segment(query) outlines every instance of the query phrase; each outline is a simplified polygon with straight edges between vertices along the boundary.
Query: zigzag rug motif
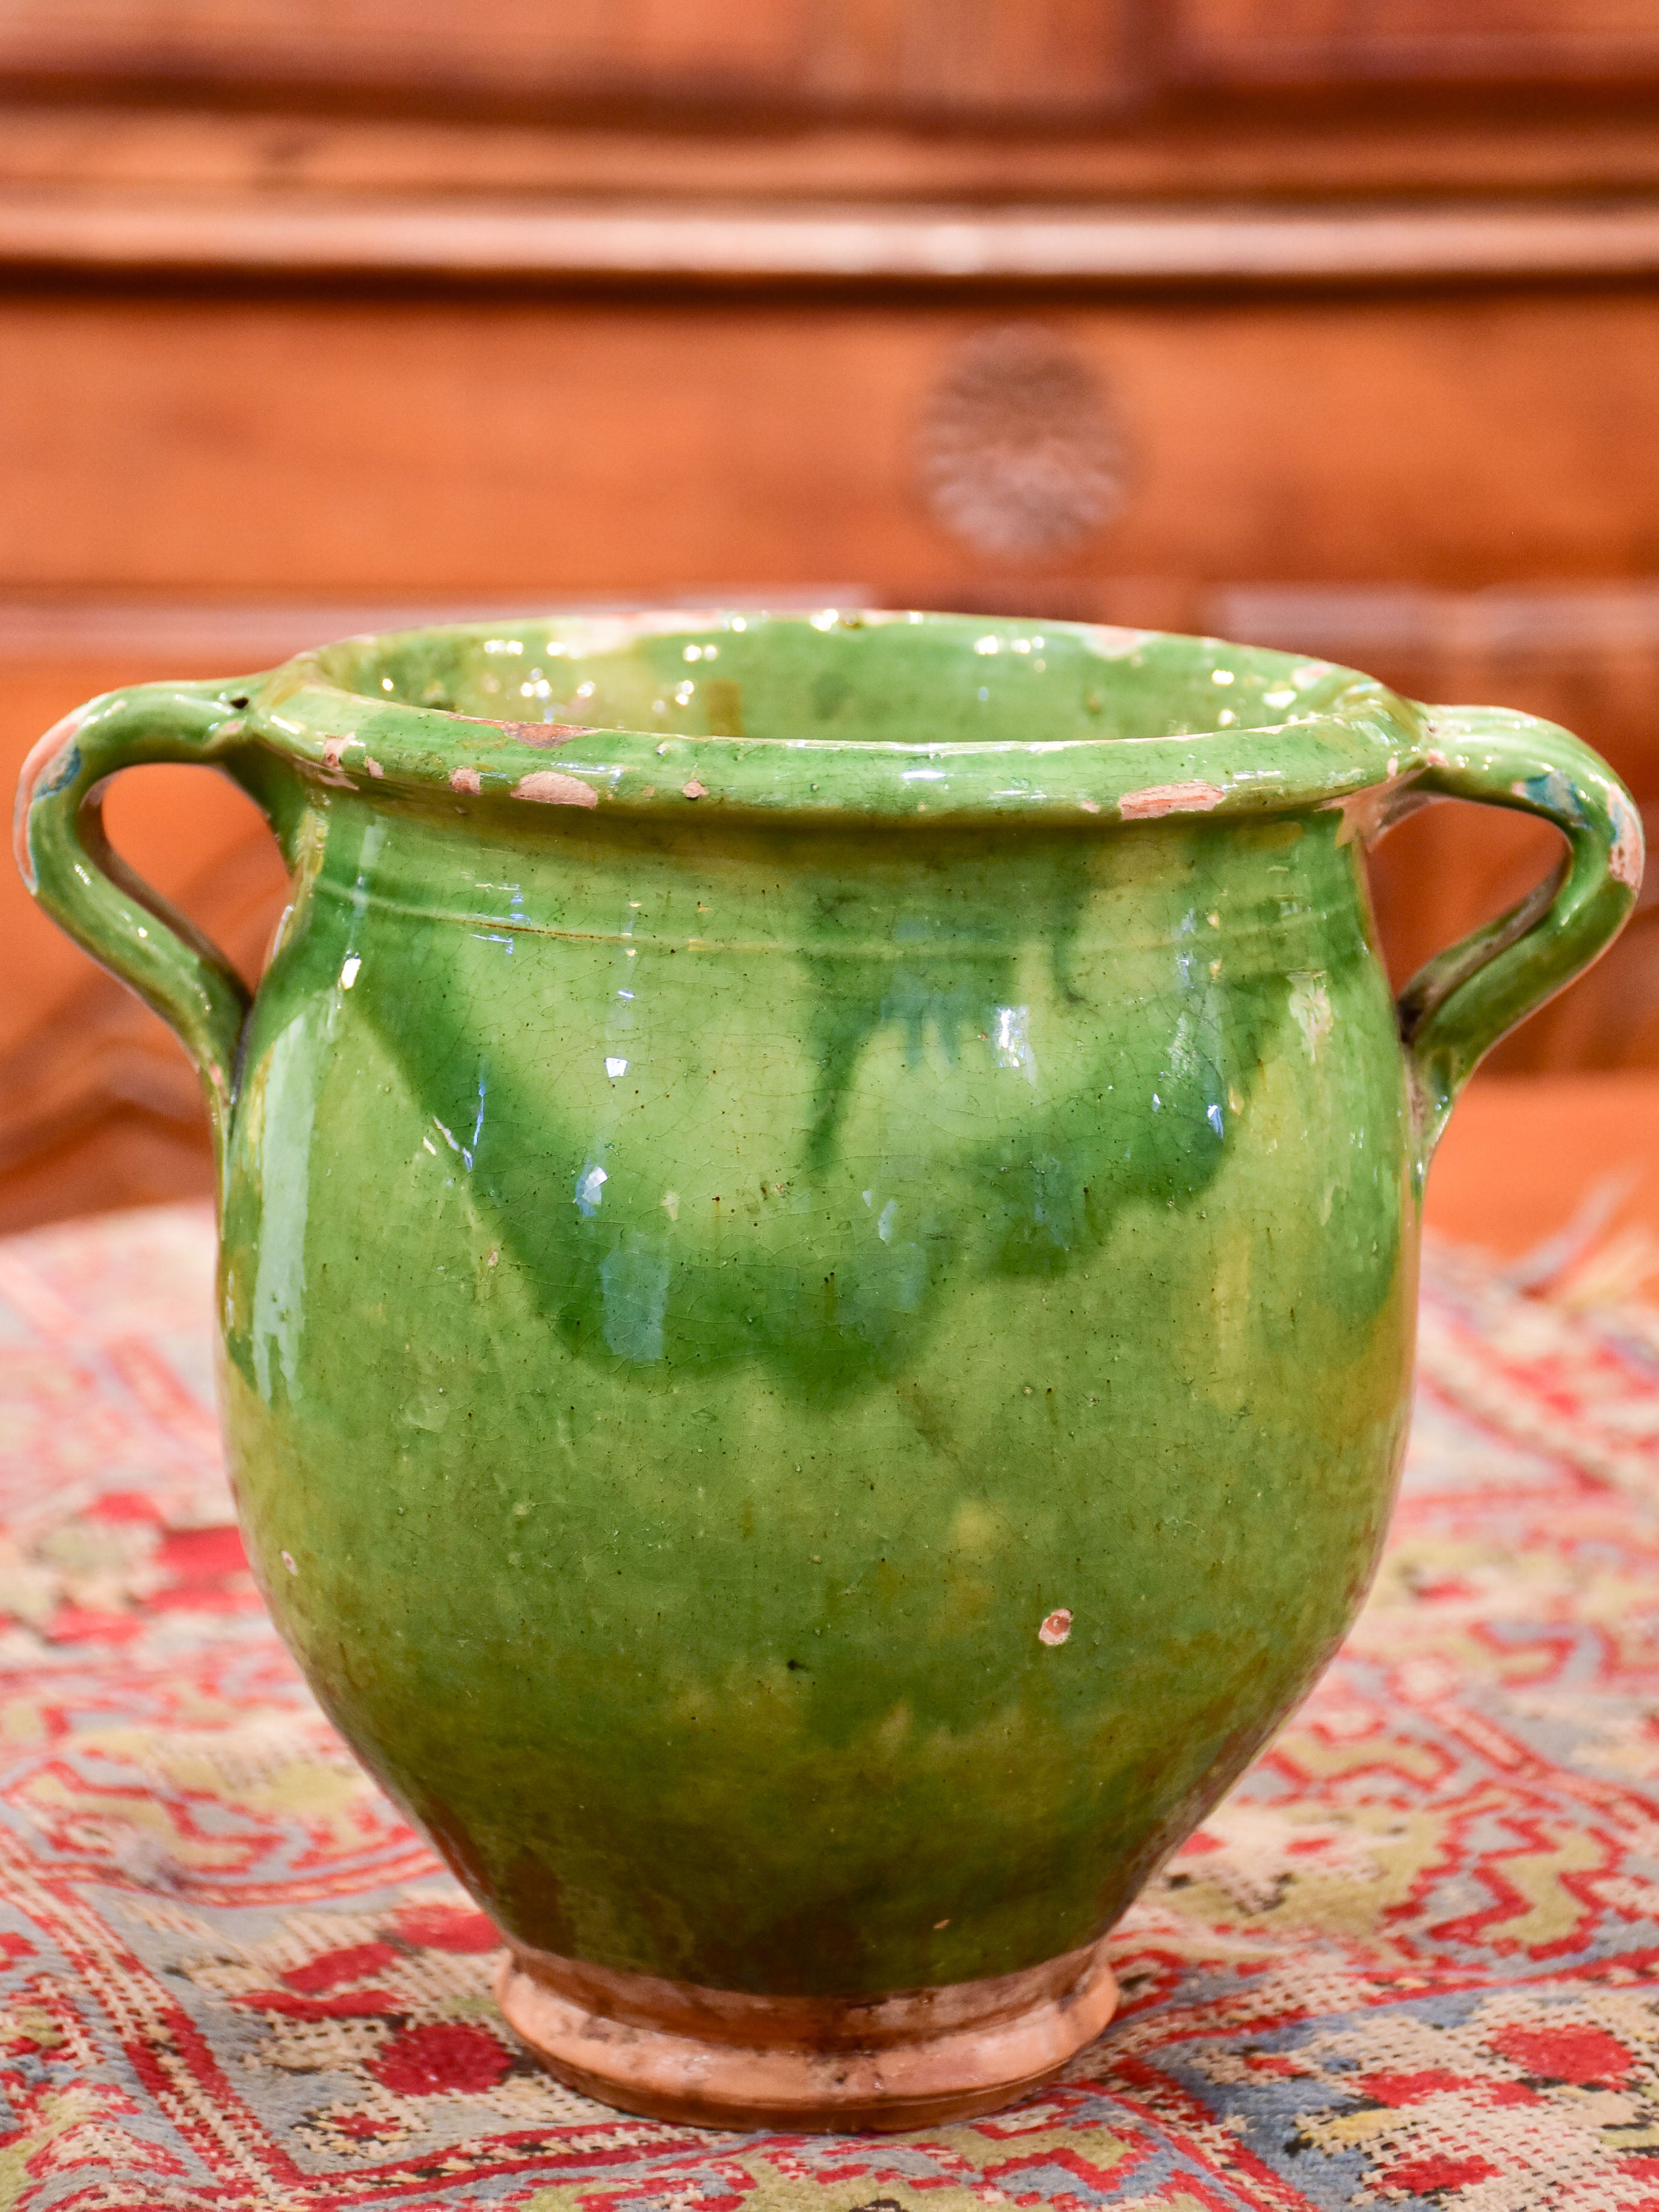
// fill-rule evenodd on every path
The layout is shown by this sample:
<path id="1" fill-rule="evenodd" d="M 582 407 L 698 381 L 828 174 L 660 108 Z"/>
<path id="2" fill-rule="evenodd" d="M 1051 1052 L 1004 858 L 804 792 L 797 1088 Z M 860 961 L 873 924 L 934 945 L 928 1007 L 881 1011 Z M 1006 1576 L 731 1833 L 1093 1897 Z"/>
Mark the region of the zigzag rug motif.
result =
<path id="1" fill-rule="evenodd" d="M 962 2212 L 1009 2205 L 1068 2212 L 1281 2212 L 1376 2205 L 1432 2212 L 1659 2212 L 1659 1329 L 1650 1310 L 1575 1311 L 1520 1292 L 1468 1255 L 1430 1255 L 1418 1412 L 1406 1487 L 1376 1591 L 1335 1666 L 1279 1737 L 1121 1923 L 1114 1943 L 1125 2009 L 1055 2087 L 993 2118 L 891 2138 L 720 2135 L 625 2118 L 565 2091 L 540 2072 L 498 2018 L 489 1994 L 495 1934 L 342 1749 L 265 1622 L 233 1527 L 212 1416 L 210 1219 L 182 1206 L 51 1229 L 0 1247 L 0 2212 Z"/>

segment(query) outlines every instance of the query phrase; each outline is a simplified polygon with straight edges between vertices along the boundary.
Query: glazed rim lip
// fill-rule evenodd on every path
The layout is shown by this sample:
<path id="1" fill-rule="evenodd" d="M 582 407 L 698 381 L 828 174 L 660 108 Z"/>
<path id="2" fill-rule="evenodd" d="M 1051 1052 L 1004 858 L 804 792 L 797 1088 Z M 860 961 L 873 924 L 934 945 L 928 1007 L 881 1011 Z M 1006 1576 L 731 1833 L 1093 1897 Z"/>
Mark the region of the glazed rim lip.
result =
<path id="1" fill-rule="evenodd" d="M 535 621 L 524 616 L 355 636 L 311 650 L 249 684 L 248 710 L 234 727 L 282 752 L 313 783 L 364 793 L 448 799 L 465 812 L 530 801 L 579 813 L 834 817 L 932 827 L 1006 817 L 1083 828 L 1182 816 L 1259 814 L 1343 804 L 1422 769 L 1429 738 L 1424 712 L 1359 672 L 1289 653 L 1272 658 L 1348 681 L 1324 708 L 1273 724 L 1166 736 L 912 741 L 827 737 L 709 736 L 594 726 L 511 722 L 363 694 L 335 680 L 330 662 L 420 640 L 520 632 Z M 865 609 L 772 615 L 763 610 L 677 608 L 545 618 L 550 637 L 592 654 L 617 650 L 645 635 L 706 640 L 709 630 L 791 624 L 827 630 L 911 623 L 1010 635 L 1026 629 L 1079 640 L 1108 665 L 1143 648 L 1173 644 L 1210 653 L 1273 652 L 1213 638 L 1060 621 Z"/>

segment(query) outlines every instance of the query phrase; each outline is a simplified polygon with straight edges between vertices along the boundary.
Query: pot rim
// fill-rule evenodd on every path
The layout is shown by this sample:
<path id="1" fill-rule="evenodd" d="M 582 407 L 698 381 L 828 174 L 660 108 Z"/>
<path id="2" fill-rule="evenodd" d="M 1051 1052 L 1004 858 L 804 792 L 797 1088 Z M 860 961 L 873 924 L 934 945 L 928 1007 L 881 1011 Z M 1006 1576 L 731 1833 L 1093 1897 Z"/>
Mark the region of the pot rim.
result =
<path id="1" fill-rule="evenodd" d="M 930 828 L 998 819 L 1085 828 L 1190 816 L 1259 814 L 1347 804 L 1431 765 L 1432 726 L 1425 711 L 1359 672 L 1310 657 L 1179 634 L 1048 620 L 863 609 L 770 615 L 764 609 L 675 609 L 449 624 L 356 636 L 311 650 L 243 685 L 234 700 L 246 737 L 284 756 L 311 782 L 365 793 L 433 799 L 498 811 L 527 800 L 568 810 L 707 821 L 710 815 L 841 818 Z M 350 679 L 396 653 L 471 641 L 514 653 L 533 636 L 544 658 L 628 655 L 644 640 L 683 641 L 686 659 L 726 636 L 765 628 L 845 636 L 897 623 L 950 632 L 988 655 L 1061 639 L 1120 684 L 1122 665 L 1161 660 L 1188 675 L 1206 665 L 1220 687 L 1237 680 L 1310 697 L 1310 706 L 1276 721 L 1157 734 L 904 741 L 831 736 L 707 735 L 677 729 L 500 720 L 359 689 Z"/>

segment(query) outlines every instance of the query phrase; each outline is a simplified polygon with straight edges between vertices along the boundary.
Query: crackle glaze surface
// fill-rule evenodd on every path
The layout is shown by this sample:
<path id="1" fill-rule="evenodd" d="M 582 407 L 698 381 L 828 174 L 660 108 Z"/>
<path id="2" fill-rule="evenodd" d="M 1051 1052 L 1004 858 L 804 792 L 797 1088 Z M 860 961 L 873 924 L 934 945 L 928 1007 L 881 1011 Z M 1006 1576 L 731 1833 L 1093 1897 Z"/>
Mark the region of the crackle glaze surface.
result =
<path id="1" fill-rule="evenodd" d="M 224 1415 L 249 1548 L 278 1623 L 332 1719 L 511 1936 L 597 1966 L 740 1991 L 860 1996 L 1013 1972 L 1092 1942 L 1248 1761 L 1335 1649 L 1372 1575 L 1404 1443 L 1423 1160 L 1458 1082 L 1498 1033 L 1598 951 L 1629 909 L 1641 859 L 1633 809 L 1600 763 L 1565 733 L 1510 714 L 1418 709 L 1347 672 L 1199 641 L 985 621 L 684 617 L 644 623 L 540 623 L 354 641 L 241 685 L 152 688 L 95 703 L 42 744 L 25 781 L 21 856 L 44 901 L 173 1018 L 197 1050 L 222 1137 Z M 82 798 L 117 766 L 155 757 L 215 761 L 262 799 L 294 866 L 295 899 L 251 1013 L 227 972 L 85 861 Z M 1425 971 L 1397 1018 L 1370 937 L 1360 855 L 1393 810 L 1435 791 L 1526 807 L 1558 823 L 1571 850 L 1561 887 Z"/>

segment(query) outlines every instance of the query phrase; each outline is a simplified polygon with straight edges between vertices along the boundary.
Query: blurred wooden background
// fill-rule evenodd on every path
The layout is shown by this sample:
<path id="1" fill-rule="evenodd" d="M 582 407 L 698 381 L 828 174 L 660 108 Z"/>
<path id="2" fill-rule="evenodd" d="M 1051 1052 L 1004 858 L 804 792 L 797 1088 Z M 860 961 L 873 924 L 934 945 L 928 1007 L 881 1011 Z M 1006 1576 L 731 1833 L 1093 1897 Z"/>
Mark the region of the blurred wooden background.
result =
<path id="1" fill-rule="evenodd" d="M 254 669 L 316 639 L 392 618 L 586 602 L 818 597 L 1109 618 L 1224 632 L 1352 661 L 1425 698 L 1506 702 L 1563 720 L 1605 750 L 1659 815 L 1659 14 L 1648 0 L 9 0 L 0 10 L 0 744 L 9 775 L 38 732 L 87 694 L 135 679 Z M 0 879 L 0 1227 L 206 1187 L 194 1079 L 161 1027 L 44 923 L 9 876 Z M 274 855 L 239 795 L 208 775 L 153 769 L 123 779 L 110 817 L 130 855 L 255 970 L 282 892 Z M 1548 865 L 1547 832 L 1448 806 L 1417 817 L 1377 854 L 1378 913 L 1401 973 Z M 1659 1066 L 1659 922 L 1645 912 L 1603 966 L 1503 1048 L 1513 1069 Z"/>

